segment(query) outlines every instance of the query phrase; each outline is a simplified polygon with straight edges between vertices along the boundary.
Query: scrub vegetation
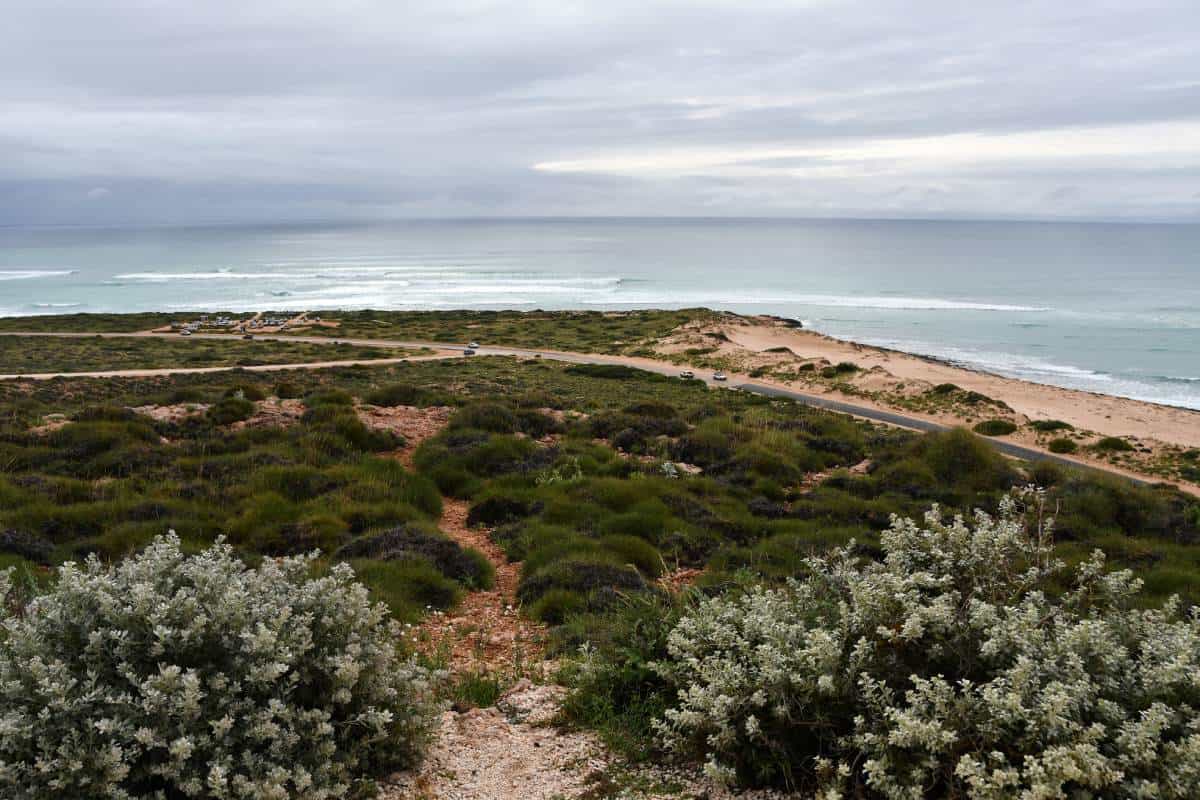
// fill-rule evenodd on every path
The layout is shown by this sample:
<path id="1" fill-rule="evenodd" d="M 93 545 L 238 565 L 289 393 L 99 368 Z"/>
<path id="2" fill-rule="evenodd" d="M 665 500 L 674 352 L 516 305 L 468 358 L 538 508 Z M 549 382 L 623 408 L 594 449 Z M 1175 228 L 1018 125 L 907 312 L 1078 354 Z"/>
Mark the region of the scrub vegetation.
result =
<path id="1" fill-rule="evenodd" d="M 236 366 L 392 358 L 418 354 L 418 351 L 335 343 L 284 342 L 271 340 L 249 341 L 225 339 L 147 337 L 143 338 L 118 337 L 114 338 L 93 337 L 77 338 L 0 336 L 0 373 L 10 374 L 115 370 Z"/>
<path id="2" fill-rule="evenodd" d="M 492 583 L 492 564 L 437 529 L 444 501 L 467 502 L 469 525 L 482 526 L 520 569 L 515 590 L 521 613 L 548 625 L 550 655 L 560 658 L 572 690 L 566 716 L 633 758 L 699 757 L 720 777 L 746 784 L 838 788 L 853 796 L 901 796 L 903 787 L 936 785 L 948 795 L 1015 774 L 1008 786 L 1040 786 L 1021 760 L 1045 739 L 983 725 L 990 708 L 954 682 L 1015 680 L 1012 664 L 984 658 L 982 641 L 1016 631 L 1020 608 L 1055 615 L 1067 633 L 1104 614 L 1105 636 L 1148 649 L 1155 640 L 1193 647 L 1189 624 L 1171 609 L 1159 618 L 1137 616 L 1177 594 L 1183 608 L 1200 601 L 1200 506 L 1187 495 L 1054 465 L 1013 463 L 969 430 L 917 435 L 798 405 L 622 367 L 570 366 L 534 359 L 478 358 L 257 375 L 243 371 L 166 377 L 0 383 L 0 563 L 15 565 L 21 594 L 32 597 L 56 580 L 49 567 L 91 556 L 100 564 L 121 564 L 173 528 L 183 553 L 202 553 L 220 537 L 251 567 L 320 549 L 315 574 L 344 562 L 399 621 L 412 622 Z M 1125 734 L 1055 733 L 1079 760 L 1079 774 L 1094 776 L 1097 797 L 1116 769 L 1149 783 L 1167 779 L 1161 748 L 1186 748 L 1190 694 L 1160 722 L 1168 743 L 1148 754 L 1140 746 L 1174 683 L 1145 679 L 1143 692 L 1104 719 Z M 725 666 L 691 658 L 704 651 L 774 675 L 759 645 L 771 609 L 788 614 L 781 653 L 794 660 L 821 636 L 848 644 L 866 636 L 874 652 L 829 663 L 833 685 L 784 659 L 794 683 L 764 684 L 771 709 L 724 717 L 698 705 L 709 687 L 741 704 L 743 687 L 705 684 Z M 362 406 L 451 406 L 447 424 L 415 447 L 362 420 Z M 954 570 L 930 566 L 927 578 L 910 577 L 936 537 L 966 562 L 988 543 L 1005 574 L 957 584 Z M 388 338 L 487 339 L 527 336 L 503 314 L 478 315 L 479 329 L 459 314 L 440 327 L 380 333 Z M 1038 507 L 1055 511 L 1053 536 L 1034 536 L 1035 551 L 1022 550 L 1026 530 L 1006 498 L 1029 483 L 1043 487 Z M 931 626 L 895 640 L 903 656 L 887 657 L 878 625 L 906 626 L 913 617 Z M 579 331 L 556 321 L 560 339 L 536 344 L 580 350 L 591 315 L 580 315 Z M 892 709 L 916 692 L 902 710 L 922 732 L 888 748 L 879 739 L 899 734 Z M 934 723 L 1004 755 L 955 749 L 930 732 Z M 1019 652 L 1067 663 L 1080 656 L 1065 639 L 1054 653 L 1022 641 Z M 956 617 L 985 596 L 1005 624 Z M 300 410 L 286 421 L 255 421 L 286 394 Z M 1080 574 L 1113 592 L 1072 606 Z M 1127 592 L 1100 574 L 1131 567 L 1145 585 Z M 204 411 L 155 419 L 131 407 L 190 405 Z M 899 518 L 919 519 L 935 504 L 939 510 L 924 540 Z M 629 344 L 653 333 L 645 317 L 630 317 Z M 388 328 L 389 315 L 365 311 L 353 324 Z M 976 508 L 993 516 L 968 526 L 949 521 Z M 886 582 L 894 581 L 904 607 L 884 608 Z M 735 647 L 716 653 L 724 625 L 737 632 Z M 1127 666 L 1113 661 L 1096 674 L 1113 678 Z M 1030 551 L 1043 568 L 1022 579 Z M 1093 558 L 1096 548 L 1109 553 L 1102 569 Z M 876 682 L 860 687 L 859 666 Z M 1072 685 L 1072 702 L 1091 690 Z"/>

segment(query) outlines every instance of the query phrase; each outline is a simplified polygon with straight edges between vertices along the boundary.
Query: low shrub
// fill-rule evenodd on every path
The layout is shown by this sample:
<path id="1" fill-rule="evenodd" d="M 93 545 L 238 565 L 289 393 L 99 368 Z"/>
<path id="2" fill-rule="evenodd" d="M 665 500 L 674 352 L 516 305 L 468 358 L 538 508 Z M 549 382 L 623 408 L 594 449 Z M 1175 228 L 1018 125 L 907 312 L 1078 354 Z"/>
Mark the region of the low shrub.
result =
<path id="1" fill-rule="evenodd" d="M 255 412 L 255 404 L 249 400 L 235 396 L 223 398 L 208 408 L 206 415 L 213 424 L 220 425 L 228 425 L 248 418 Z"/>
<path id="2" fill-rule="evenodd" d="M 1133 445 L 1124 439 L 1119 437 L 1103 437 L 1092 445 L 1093 449 L 1103 452 L 1130 452 L 1135 449 Z"/>
<path id="3" fill-rule="evenodd" d="M 375 598 L 386 605 L 391 615 L 398 621 L 411 623 L 416 622 L 431 609 L 446 610 L 455 605 L 463 595 L 461 585 L 444 575 L 428 560 L 420 558 L 380 561 L 369 559 L 354 559 L 349 562 L 358 580 L 368 587 Z"/>
<path id="4" fill-rule="evenodd" d="M 53 547 L 52 543 L 36 535 L 12 529 L 0 530 L 0 553 L 14 554 L 34 563 L 43 564 L 49 563 Z"/>
<path id="5" fill-rule="evenodd" d="M 449 427 L 453 429 L 464 429 L 482 430 L 491 433 L 515 433 L 519 429 L 516 415 L 512 409 L 504 404 L 493 402 L 479 402 L 459 408 L 450 419 Z"/>
<path id="6" fill-rule="evenodd" d="M 262 401 L 266 399 L 266 393 L 259 385 L 255 384 L 240 383 L 232 386 L 227 389 L 224 394 L 225 397 L 239 397 L 251 401 Z"/>
<path id="7" fill-rule="evenodd" d="M 529 574 L 523 574 L 518 589 L 518 597 L 524 603 L 532 603 L 553 589 L 569 589 L 588 599 L 588 607 L 592 610 L 605 607 L 617 591 L 638 591 L 647 588 L 646 582 L 636 570 L 624 565 L 615 563 L 612 556 L 605 554 L 590 555 L 580 554 L 567 556 Z"/>
<path id="8" fill-rule="evenodd" d="M 1064 430 L 1074 430 L 1073 426 L 1061 420 L 1035 420 L 1030 423 L 1030 427 L 1039 432 L 1054 432 Z"/>
<path id="9" fill-rule="evenodd" d="M 379 560 L 401 560 L 422 558 L 433 564 L 441 574 L 473 588 L 490 588 L 494 577 L 490 563 L 467 550 L 428 523 L 411 522 L 380 534 L 358 539 L 340 548 L 335 555 L 339 558 L 348 559 L 368 557 Z"/>
<path id="10" fill-rule="evenodd" d="M 652 731 L 652 722 L 661 716 L 672 700 L 675 688 L 655 668 L 655 662 L 667 658 L 667 638 L 686 605 L 659 594 L 644 593 L 625 596 L 601 617 L 590 616 L 569 620 L 559 636 L 578 639 L 583 645 L 583 657 L 569 681 L 572 690 L 564 702 L 564 711 L 568 719 L 596 728 L 606 742 L 627 757 L 638 761 L 661 755 L 661 739 Z M 569 611 L 579 613 L 577 605 Z"/>
<path id="11" fill-rule="evenodd" d="M 297 399 L 303 396 L 303 390 L 298 384 L 287 381 L 281 381 L 274 386 L 273 391 L 274 396 L 280 399 Z"/>
<path id="12" fill-rule="evenodd" d="M 354 397 L 342 389 L 330 388 L 326 388 L 314 392 L 304 398 L 305 405 L 311 408 L 324 405 L 343 406 L 354 406 Z"/>
<path id="13" fill-rule="evenodd" d="M 569 616 L 582 613 L 587 607 L 587 603 L 584 597 L 578 592 L 562 588 L 555 588 L 547 591 L 531 604 L 528 609 L 529 616 L 549 625 L 562 625 Z"/>
<path id="14" fill-rule="evenodd" d="M 373 391 L 364 397 L 364 401 L 369 404 L 382 407 L 411 406 L 418 405 L 423 395 L 422 389 L 414 385 L 403 383 L 396 383 L 381 387 Z"/>
<path id="15" fill-rule="evenodd" d="M 1013 422 L 1005 419 L 990 419 L 978 423 L 973 427 L 973 431 L 981 435 L 990 436 L 1001 436 L 1008 435 L 1016 431 L 1017 427 Z"/>
<path id="16" fill-rule="evenodd" d="M 1061 454 L 1066 454 L 1075 453 L 1078 449 L 1078 445 L 1074 440 L 1063 437 L 1052 439 L 1047 445 L 1047 449 L 1052 453 Z"/>
<path id="17" fill-rule="evenodd" d="M 883 560 L 859 560 L 846 548 L 810 562 L 806 576 L 778 589 L 757 588 L 740 597 L 707 600 L 683 617 L 670 635 L 661 674 L 680 690 L 658 727 L 672 749 L 704 757 L 710 774 L 731 782 L 798 786 L 824 797 L 1062 797 L 1082 791 L 1097 799 L 1147 795 L 1183 799 L 1200 794 L 1200 752 L 1194 745 L 1200 718 L 1200 615 L 1182 614 L 1177 601 L 1155 611 L 1135 608 L 1140 583 L 1128 572 L 1107 572 L 1099 551 L 1071 575 L 1051 556 L 1050 526 L 1025 523 L 1042 515 L 1040 500 L 1031 513 L 1007 497 L 996 519 L 978 512 L 972 524 L 931 512 L 922 525 L 899 517 L 882 536 Z M 1162 669 L 1164 653 L 1170 653 L 1171 669 Z"/>
<path id="18" fill-rule="evenodd" d="M 110 569 L 95 559 L 62 567 L 55 585 L 5 622 L 5 642 L 0 651 L 0 793 L 13 798 L 118 797 L 185 797 L 328 798 L 360 794 L 372 775 L 413 763 L 428 740 L 436 714 L 429 673 L 413 661 L 401 660 L 395 647 L 399 631 L 346 566 L 333 567 L 323 578 L 311 578 L 311 558 L 269 560 L 250 570 L 224 544 L 187 557 L 173 535 L 156 540 L 141 554 Z"/>
<path id="19" fill-rule="evenodd" d="M 645 380 L 652 380 L 657 375 L 625 365 L 609 364 L 576 364 L 568 367 L 563 371 L 568 374 L 596 378 L 620 380 L 640 379 Z"/>

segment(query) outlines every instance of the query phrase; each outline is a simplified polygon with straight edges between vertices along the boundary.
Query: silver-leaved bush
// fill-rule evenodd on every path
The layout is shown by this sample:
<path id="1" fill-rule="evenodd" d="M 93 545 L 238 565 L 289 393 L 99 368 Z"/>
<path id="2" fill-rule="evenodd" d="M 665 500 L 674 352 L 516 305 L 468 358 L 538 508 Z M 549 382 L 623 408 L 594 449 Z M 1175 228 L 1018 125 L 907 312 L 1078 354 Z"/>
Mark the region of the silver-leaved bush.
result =
<path id="1" fill-rule="evenodd" d="M 670 635 L 667 659 L 658 668 L 683 689 L 658 728 L 673 747 L 705 756 L 710 773 L 723 780 L 797 785 L 820 797 L 1123 798 L 1200 798 L 1200 614 L 1182 612 L 1174 601 L 1157 610 L 1138 607 L 1140 584 L 1129 572 L 1107 572 L 1102 552 L 1070 571 L 1050 555 L 1050 525 L 1038 516 L 1039 493 L 1029 490 L 1030 504 L 1007 498 L 998 515 L 945 520 L 935 507 L 922 523 L 896 518 L 882 537 L 882 561 L 861 560 L 849 548 L 809 562 L 809 573 L 778 589 L 757 589 L 735 599 L 708 599 L 682 619 Z"/>
<path id="2" fill-rule="evenodd" d="M 110 568 L 95 560 L 62 566 L 53 589 L 5 620 L 0 637 L 0 796 L 8 798 L 249 798 L 270 800 L 354 797 L 370 789 L 369 775 L 413 761 L 427 741 L 436 712 L 429 672 L 397 652 L 398 635 L 384 606 L 373 603 L 345 564 L 314 579 L 312 556 L 272 560 L 250 569 L 221 542 L 196 556 L 183 554 L 177 537 L 164 535 L 136 556 Z"/>

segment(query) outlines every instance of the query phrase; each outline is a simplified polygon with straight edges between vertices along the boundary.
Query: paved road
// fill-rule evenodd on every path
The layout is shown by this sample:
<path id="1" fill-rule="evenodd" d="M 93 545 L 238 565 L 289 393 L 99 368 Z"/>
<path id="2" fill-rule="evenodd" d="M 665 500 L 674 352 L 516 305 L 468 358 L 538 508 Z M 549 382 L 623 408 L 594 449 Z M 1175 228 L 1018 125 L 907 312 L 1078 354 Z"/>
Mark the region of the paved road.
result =
<path id="1" fill-rule="evenodd" d="M 431 348 L 440 352 L 430 355 L 368 360 L 334 361 L 242 367 L 184 367 L 178 368 L 14 375 L 0 375 L 0 379 L 25 379 L 44 380 L 61 377 L 140 377 L 217 372 L 233 369 L 267 372 L 358 365 L 382 365 L 414 360 L 429 360 L 462 356 L 463 344 L 455 343 L 350 338 L 320 336 L 296 336 L 267 334 L 254 336 L 257 341 L 293 341 L 328 344 L 335 342 L 385 349 L 406 348 Z M 714 382 L 709 374 L 697 376 L 711 386 L 723 386 L 770 397 L 790 399 L 807 405 L 911 430 L 929 432 L 950 430 L 951 426 L 914 416 L 834 399 L 779 386 L 742 381 L 732 384 Z M 671 376 L 678 375 L 681 368 L 674 364 L 649 359 L 513 347 L 487 347 L 477 347 L 477 354 L 529 358 L 544 358 L 571 363 L 623 365 Z M 1030 461 L 1044 460 L 1072 467 L 1118 475 L 1142 486 L 1157 482 L 1136 477 L 1126 472 L 1065 457 L 1011 442 L 984 437 L 985 441 L 1006 455 Z M 178 334 L 145 332 L 119 333 L 0 332 L 0 336 L 18 336 L 72 338 L 180 338 Z M 239 340 L 242 336 L 227 334 L 194 334 L 190 339 Z"/>

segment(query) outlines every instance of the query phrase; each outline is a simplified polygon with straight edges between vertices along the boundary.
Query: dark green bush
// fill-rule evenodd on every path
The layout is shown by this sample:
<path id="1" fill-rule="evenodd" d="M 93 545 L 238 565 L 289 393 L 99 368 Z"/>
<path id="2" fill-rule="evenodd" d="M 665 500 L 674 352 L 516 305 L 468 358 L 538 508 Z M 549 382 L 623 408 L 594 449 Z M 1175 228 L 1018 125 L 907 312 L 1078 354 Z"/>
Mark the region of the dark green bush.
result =
<path id="1" fill-rule="evenodd" d="M 568 367 L 563 371 L 568 374 L 596 378 L 622 380 L 652 380 L 661 376 L 631 367 L 613 364 L 576 364 Z"/>
<path id="2" fill-rule="evenodd" d="M 1052 439 L 1047 445 L 1047 449 L 1052 453 L 1061 454 L 1066 454 L 1075 453 L 1078 449 L 1078 445 L 1074 440 L 1063 437 Z"/>
<path id="3" fill-rule="evenodd" d="M 0 530 L 0 553 L 15 554 L 33 563 L 44 564 L 49 563 L 54 544 L 37 535 L 11 529 Z"/>
<path id="4" fill-rule="evenodd" d="M 1005 419 L 992 419 L 978 422 L 973 428 L 974 432 L 987 436 L 1001 436 L 1008 435 L 1016 431 L 1017 427 L 1013 422 Z"/>
<path id="5" fill-rule="evenodd" d="M 369 587 L 376 599 L 386 604 L 394 617 L 402 621 L 415 622 L 425 615 L 427 608 L 442 610 L 448 609 L 457 603 L 463 591 L 459 584 L 440 573 L 432 563 L 424 559 L 381 561 L 366 559 L 357 559 L 349 562 L 359 581 Z"/>
<path id="6" fill-rule="evenodd" d="M 287 381 L 281 381 L 274 386 L 273 393 L 278 399 L 295 399 L 300 398 L 303 394 L 303 390 L 298 384 Z"/>
<path id="7" fill-rule="evenodd" d="M 312 393 L 304 398 L 305 405 L 309 407 L 313 407 L 325 405 L 346 406 L 354 406 L 354 397 L 343 389 L 325 388 Z"/>
<path id="8" fill-rule="evenodd" d="M 587 643 L 594 655 L 589 669 L 574 674 L 569 681 L 572 691 L 564 703 L 564 711 L 569 719 L 598 730 L 606 743 L 632 760 L 641 761 L 661 754 L 659 737 L 654 734 L 651 725 L 673 701 L 677 688 L 666 680 L 653 665 L 667 658 L 667 636 L 678 621 L 686 601 L 673 601 L 658 594 L 645 593 L 622 597 L 604 616 L 589 616 L 568 620 L 561 637 L 574 639 L 567 644 Z M 572 594 L 579 603 L 568 610 L 574 614 L 582 610 L 582 599 Z"/>
<path id="9" fill-rule="evenodd" d="M 467 521 L 469 525 L 481 525 L 496 526 L 517 521 L 541 512 L 544 504 L 533 492 L 528 490 L 517 492 L 493 490 L 473 503 L 469 511 Z"/>
<path id="10" fill-rule="evenodd" d="M 239 397 L 253 402 L 265 400 L 267 395 L 265 391 L 257 384 L 240 383 L 232 386 L 227 389 L 224 394 L 225 397 Z"/>
<path id="11" fill-rule="evenodd" d="M 1096 450 L 1102 452 L 1129 452 L 1135 449 L 1133 445 L 1124 439 L 1119 437 L 1104 437 L 1093 444 L 1092 447 Z"/>
<path id="12" fill-rule="evenodd" d="M 229 425 L 235 422 L 242 421 L 250 417 L 255 412 L 255 406 L 253 402 L 239 397 L 224 397 L 207 410 L 207 417 L 215 425 Z"/>
<path id="13" fill-rule="evenodd" d="M 364 399 L 367 404 L 383 407 L 410 406 L 419 405 L 424 393 L 420 388 L 414 385 L 405 383 L 395 383 L 378 388 L 367 395 Z"/>
<path id="14" fill-rule="evenodd" d="M 412 522 L 380 534 L 358 539 L 342 547 L 337 551 L 336 556 L 341 559 L 373 558 L 379 560 L 399 560 L 422 558 L 432 562 L 440 573 L 465 585 L 475 588 L 490 588 L 494 575 L 489 563 L 477 555 L 470 554 L 456 542 L 446 536 L 431 525 Z"/>
<path id="15" fill-rule="evenodd" d="M 1073 430 L 1074 426 L 1060 420 L 1035 420 L 1030 423 L 1030 426 L 1039 432 L 1053 432 L 1063 430 Z"/>
<path id="16" fill-rule="evenodd" d="M 460 408 L 450 419 L 449 427 L 453 429 L 465 429 L 482 430 L 491 433 L 515 433 L 518 429 L 517 417 L 510 407 L 496 402 L 479 402 Z"/>
<path id="17" fill-rule="evenodd" d="M 553 589 L 569 589 L 587 598 L 589 610 L 606 607 L 620 591 L 644 591 L 647 587 L 646 582 L 637 571 L 627 566 L 614 563 L 611 556 L 579 554 L 567 557 L 549 564 L 527 576 L 523 573 L 518 589 L 518 597 L 524 603 L 532 603 Z"/>
<path id="18" fill-rule="evenodd" d="M 527 613 L 533 618 L 549 625 L 561 625 L 571 616 L 583 612 L 587 607 L 587 603 L 583 596 L 578 592 L 562 588 L 554 588 L 547 591 L 533 602 L 529 607 Z"/>

